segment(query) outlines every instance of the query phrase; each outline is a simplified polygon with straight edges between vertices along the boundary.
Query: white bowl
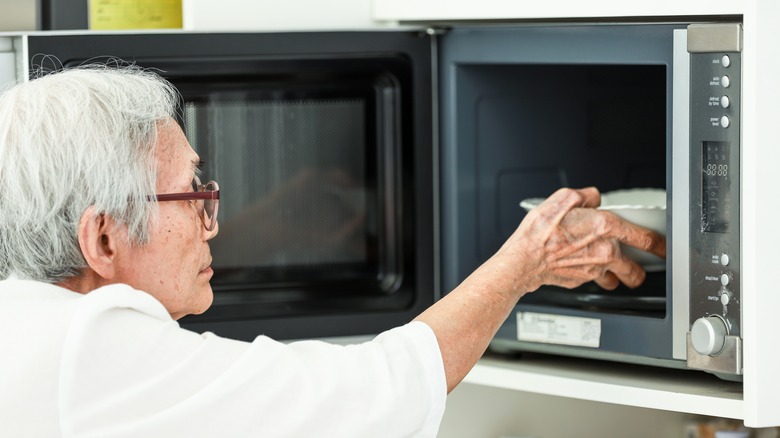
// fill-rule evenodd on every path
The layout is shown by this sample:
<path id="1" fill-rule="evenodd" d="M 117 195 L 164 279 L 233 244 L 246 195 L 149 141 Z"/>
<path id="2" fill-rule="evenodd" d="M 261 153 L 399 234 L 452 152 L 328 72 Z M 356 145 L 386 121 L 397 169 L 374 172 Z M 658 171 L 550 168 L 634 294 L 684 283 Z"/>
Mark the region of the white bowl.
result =
<path id="1" fill-rule="evenodd" d="M 641 189 L 625 189 L 601 194 L 601 205 L 598 209 L 609 211 L 625 220 L 657 232 L 662 235 L 666 236 L 666 191 L 662 189 Z M 665 260 L 652 254 L 623 244 L 621 248 L 624 254 L 638 263 L 648 272 L 662 271 L 666 268 Z M 530 198 L 522 201 L 519 206 L 529 211 L 543 202 L 545 198 Z"/>

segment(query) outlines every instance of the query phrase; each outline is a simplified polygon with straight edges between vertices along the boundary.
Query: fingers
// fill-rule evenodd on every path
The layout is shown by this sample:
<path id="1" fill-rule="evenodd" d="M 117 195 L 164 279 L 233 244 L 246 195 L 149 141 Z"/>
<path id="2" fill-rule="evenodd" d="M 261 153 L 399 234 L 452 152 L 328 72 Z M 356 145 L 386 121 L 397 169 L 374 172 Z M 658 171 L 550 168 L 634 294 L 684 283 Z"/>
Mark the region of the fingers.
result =
<path id="1" fill-rule="evenodd" d="M 641 285 L 644 281 L 646 277 L 646 273 L 641 267 L 641 266 L 632 260 L 623 257 L 621 260 L 610 267 L 609 271 L 599 280 L 607 285 L 611 284 L 610 282 L 616 281 L 623 284 L 632 289 Z M 618 286 L 614 283 L 614 287 L 605 289 L 611 290 Z M 614 280 L 610 277 L 614 276 Z M 596 282 L 601 285 L 599 281 Z"/>
<path id="2" fill-rule="evenodd" d="M 628 258 L 620 251 L 618 243 L 614 240 L 607 241 L 601 240 L 590 245 L 585 249 L 585 253 L 568 262 L 561 260 L 561 266 L 552 268 L 555 273 L 552 284 L 570 288 L 575 287 L 592 280 L 605 290 L 615 290 L 621 283 L 632 289 L 641 285 L 646 277 L 646 273 L 639 264 Z"/>
<path id="3" fill-rule="evenodd" d="M 617 276 L 613 272 L 607 271 L 600 277 L 593 280 L 596 283 L 602 288 L 606 290 L 612 290 L 616 289 L 619 285 L 620 281 Z"/>
<path id="4" fill-rule="evenodd" d="M 588 188 L 577 189 L 577 192 L 582 196 L 583 200 L 582 204 L 578 207 L 587 208 L 595 208 L 601 205 L 601 196 L 598 190 L 594 187 L 586 187 Z"/>
<path id="5" fill-rule="evenodd" d="M 613 290 L 622 283 L 631 288 L 636 288 L 644 282 L 646 274 L 639 264 L 625 256 L 621 250 L 620 243 L 631 245 L 665 258 L 665 238 L 659 234 L 621 219 L 612 213 L 589 208 L 574 208 L 565 215 L 560 224 L 563 238 L 550 240 L 555 246 L 547 245 L 548 254 L 557 255 L 549 266 L 556 271 L 555 281 L 559 282 L 565 278 L 577 281 L 594 281 L 604 289 Z"/>
<path id="6" fill-rule="evenodd" d="M 582 256 L 592 265 L 601 266 L 603 270 L 601 274 L 591 279 L 605 289 L 613 290 L 621 283 L 630 288 L 635 288 L 641 285 L 646 277 L 646 273 L 638 263 L 626 257 L 622 251 L 620 243 L 631 245 L 643 250 L 651 250 L 655 254 L 665 258 L 665 238 L 654 231 L 646 229 L 625 221 L 608 212 L 579 209 L 586 216 L 578 218 L 594 229 L 601 229 L 598 234 L 603 233 L 597 238 L 591 235 L 594 239 L 584 250 L 586 254 Z"/>
<path id="7" fill-rule="evenodd" d="M 609 212 L 600 212 L 606 217 L 604 230 L 606 237 L 612 237 L 616 238 L 622 243 L 653 254 L 662 258 L 666 258 L 666 240 L 664 236 L 652 230 L 647 229 L 624 220 Z"/>
<path id="8" fill-rule="evenodd" d="M 605 290 L 615 290 L 621 283 L 633 289 L 641 285 L 644 281 L 646 277 L 646 273 L 640 266 L 633 262 L 633 266 L 627 271 L 623 271 L 620 276 L 611 271 L 607 271 L 600 277 L 594 279 L 593 281 Z"/>
<path id="9" fill-rule="evenodd" d="M 544 273 L 540 277 L 542 284 L 554 284 L 565 287 L 574 287 L 588 281 L 594 281 L 604 289 L 613 290 L 622 283 L 631 288 L 637 287 L 645 281 L 646 273 L 636 262 L 625 257 L 620 248 L 621 243 L 666 258 L 666 240 L 661 234 L 626 221 L 607 211 L 597 210 L 601 200 L 597 189 L 590 187 L 582 189 L 560 189 L 532 211 L 521 224 L 517 233 L 523 239 L 510 239 L 509 243 L 522 242 L 526 248 L 530 246 L 539 253 Z"/>
<path id="10" fill-rule="evenodd" d="M 554 222 L 558 222 L 571 210 L 575 208 L 594 208 L 600 205 L 600 194 L 596 188 L 592 187 L 580 189 L 563 188 L 558 190 L 549 197 L 541 204 L 533 210 L 537 214 L 547 217 L 554 218 Z"/>

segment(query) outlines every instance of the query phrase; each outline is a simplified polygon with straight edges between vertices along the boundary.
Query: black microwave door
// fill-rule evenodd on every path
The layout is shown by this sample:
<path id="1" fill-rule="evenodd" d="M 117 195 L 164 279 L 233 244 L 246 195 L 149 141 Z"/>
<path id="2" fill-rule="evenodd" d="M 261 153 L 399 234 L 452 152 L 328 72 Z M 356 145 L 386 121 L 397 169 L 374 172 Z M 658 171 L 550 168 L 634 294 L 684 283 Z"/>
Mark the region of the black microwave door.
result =
<path id="1" fill-rule="evenodd" d="M 179 120 L 189 140 L 204 161 L 203 177 L 220 183 L 219 234 L 212 240 L 214 304 L 205 314 L 183 318 L 182 324 L 197 331 L 211 331 L 234 338 L 249 339 L 261 333 L 286 339 L 375 333 L 408 322 L 434 301 L 434 149 L 432 131 L 432 37 L 418 31 L 366 31 L 356 32 L 234 33 L 215 34 L 181 33 L 48 35 L 28 36 L 32 74 L 90 63 L 130 63 L 159 72 L 176 86 L 183 98 Z"/>

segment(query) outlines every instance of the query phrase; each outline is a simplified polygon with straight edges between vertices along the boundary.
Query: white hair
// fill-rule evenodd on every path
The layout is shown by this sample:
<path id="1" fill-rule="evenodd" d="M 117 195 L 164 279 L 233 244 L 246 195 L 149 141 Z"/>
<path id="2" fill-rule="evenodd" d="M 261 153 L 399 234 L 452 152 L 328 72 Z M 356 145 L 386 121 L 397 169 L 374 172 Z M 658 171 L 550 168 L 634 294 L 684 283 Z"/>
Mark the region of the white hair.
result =
<path id="1" fill-rule="evenodd" d="M 12 273 L 20 278 L 56 283 L 81 274 L 87 266 L 78 242 L 78 224 L 83 213 L 92 206 L 96 214 L 106 214 L 127 229 L 129 243 L 141 245 L 147 243 L 150 221 L 156 217 L 156 203 L 148 201 L 148 196 L 155 194 L 157 169 L 155 156 L 158 124 L 169 122 L 175 115 L 180 96 L 172 85 L 154 73 L 135 67 L 110 68 L 104 65 L 69 69 L 14 86 L 0 96 L 0 279 L 6 278 Z"/>

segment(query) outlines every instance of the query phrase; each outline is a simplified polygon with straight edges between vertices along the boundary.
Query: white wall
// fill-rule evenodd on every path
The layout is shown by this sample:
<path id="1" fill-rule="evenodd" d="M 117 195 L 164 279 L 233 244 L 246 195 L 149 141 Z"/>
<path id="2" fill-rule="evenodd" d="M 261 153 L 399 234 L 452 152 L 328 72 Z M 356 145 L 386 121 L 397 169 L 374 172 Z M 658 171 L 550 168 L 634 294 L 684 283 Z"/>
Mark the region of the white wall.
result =
<path id="1" fill-rule="evenodd" d="M 282 1 L 272 0 L 183 0 L 183 23 L 185 29 L 202 31 L 239 30 L 257 30 L 262 31 L 285 30 L 352 29 L 361 29 L 379 26 L 373 19 L 371 0 L 331 0 L 323 1 L 301 0 L 286 0 Z"/>
<path id="2" fill-rule="evenodd" d="M 0 0 L 0 31 L 34 30 L 36 26 L 35 19 L 35 0 Z"/>

